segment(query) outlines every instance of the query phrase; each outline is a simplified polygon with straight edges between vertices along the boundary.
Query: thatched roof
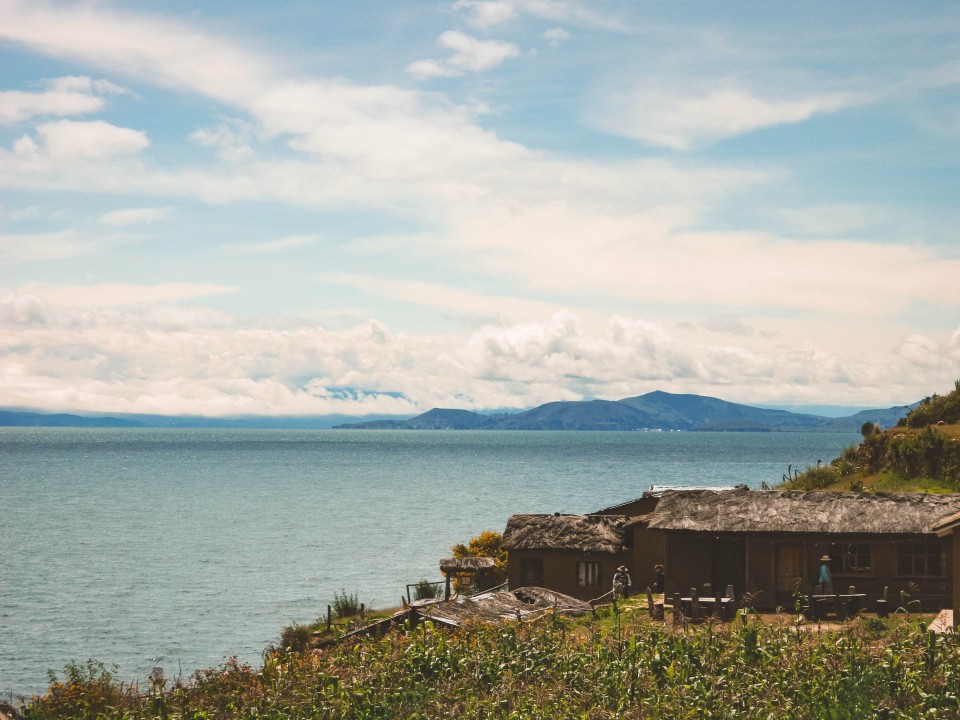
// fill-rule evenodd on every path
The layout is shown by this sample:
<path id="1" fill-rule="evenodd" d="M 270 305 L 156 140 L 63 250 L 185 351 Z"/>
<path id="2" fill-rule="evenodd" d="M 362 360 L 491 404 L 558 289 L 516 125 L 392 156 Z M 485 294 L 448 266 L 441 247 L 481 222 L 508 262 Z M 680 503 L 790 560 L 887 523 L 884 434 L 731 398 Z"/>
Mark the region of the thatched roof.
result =
<path id="1" fill-rule="evenodd" d="M 553 611 L 572 616 L 582 615 L 591 611 L 589 604 L 558 592 L 536 587 L 524 587 L 516 590 L 487 593 L 467 598 L 436 603 L 417 609 L 419 616 L 448 625 L 458 626 L 466 622 L 501 622 L 507 620 L 513 620 L 548 611 Z"/>
<path id="2" fill-rule="evenodd" d="M 520 514 L 510 517 L 503 535 L 502 546 L 508 550 L 569 550 L 605 553 L 619 553 L 623 549 L 625 516 L 577 515 L 550 515 Z"/>
<path id="3" fill-rule="evenodd" d="M 703 490 L 682 492 L 670 491 L 664 493 L 655 511 L 648 516 L 650 529 L 709 532 L 873 534 L 930 534 L 938 520 L 960 511 L 960 494 L 942 495 L 922 493 L 853 493 L 831 492 L 753 491 L 746 490 L 718 491 Z"/>
<path id="4" fill-rule="evenodd" d="M 940 536 L 945 536 L 953 533 L 960 523 L 960 511 L 941 518 L 933 525 L 932 529 Z"/>
<path id="5" fill-rule="evenodd" d="M 496 560 L 491 557 L 464 557 L 462 558 L 447 558 L 440 560 L 439 567 L 441 571 L 446 574 L 453 573 L 474 573 L 482 570 L 493 569 L 496 565 Z"/>

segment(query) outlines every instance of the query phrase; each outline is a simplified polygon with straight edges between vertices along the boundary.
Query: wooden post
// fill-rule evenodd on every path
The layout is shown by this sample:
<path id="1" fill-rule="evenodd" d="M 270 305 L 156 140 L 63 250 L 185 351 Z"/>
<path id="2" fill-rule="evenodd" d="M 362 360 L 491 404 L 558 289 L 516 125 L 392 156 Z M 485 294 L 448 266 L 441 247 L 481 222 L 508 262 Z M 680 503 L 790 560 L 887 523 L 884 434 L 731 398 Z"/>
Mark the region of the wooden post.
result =
<path id="1" fill-rule="evenodd" d="M 698 589 L 694 587 L 695 588 L 690 588 L 691 598 L 691 609 L 692 619 L 695 623 L 699 621 L 699 596 Z"/>
<path id="2" fill-rule="evenodd" d="M 683 614 L 682 609 L 682 602 L 680 593 L 675 593 L 673 596 L 673 624 L 678 625 Z"/>
<path id="3" fill-rule="evenodd" d="M 332 624 L 332 609 L 330 605 L 328 605 L 327 608 L 326 625 L 327 623 L 327 632 L 330 632 Z"/>
<path id="4" fill-rule="evenodd" d="M 445 593 L 444 600 L 449 601 L 451 594 L 451 577 L 449 573 L 445 573 Z"/>
<path id="5" fill-rule="evenodd" d="M 360 619 L 364 621 L 365 615 L 365 604 L 361 602 L 360 609 Z"/>

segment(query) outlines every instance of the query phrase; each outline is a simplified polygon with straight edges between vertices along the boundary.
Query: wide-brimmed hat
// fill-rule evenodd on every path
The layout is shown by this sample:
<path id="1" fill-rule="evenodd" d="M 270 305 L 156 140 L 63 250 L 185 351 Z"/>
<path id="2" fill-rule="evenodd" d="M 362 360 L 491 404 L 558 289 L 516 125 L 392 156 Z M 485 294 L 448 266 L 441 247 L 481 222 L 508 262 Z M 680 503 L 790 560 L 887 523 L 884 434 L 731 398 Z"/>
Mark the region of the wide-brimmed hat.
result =
<path id="1" fill-rule="evenodd" d="M 626 566 L 622 565 L 617 568 L 618 571 L 627 571 L 628 569 Z"/>
<path id="2" fill-rule="evenodd" d="M 830 562 L 831 560 L 831 558 L 827 555 L 826 554 L 820 558 L 820 561 L 823 562 Z"/>

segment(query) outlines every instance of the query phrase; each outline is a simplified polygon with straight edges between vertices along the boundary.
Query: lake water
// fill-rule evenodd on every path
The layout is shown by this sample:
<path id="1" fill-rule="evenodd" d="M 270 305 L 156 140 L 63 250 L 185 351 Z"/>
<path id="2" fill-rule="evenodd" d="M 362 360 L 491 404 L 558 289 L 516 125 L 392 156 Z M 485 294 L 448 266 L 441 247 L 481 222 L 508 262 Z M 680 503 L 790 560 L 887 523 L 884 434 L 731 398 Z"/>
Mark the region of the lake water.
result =
<path id="1" fill-rule="evenodd" d="M 425 578 L 439 581 L 438 559 L 449 556 L 451 546 L 488 529 L 502 531 L 510 514 L 522 512 L 588 512 L 638 497 L 652 486 L 717 486 L 779 482 L 789 463 L 802 468 L 834 457 L 860 437 L 844 433 L 696 433 L 393 431 L 336 431 L 0 428 L 0 697 L 45 691 L 48 668 L 60 672 L 67 661 L 96 659 L 117 667 L 120 680 L 144 680 L 153 666 L 164 666 L 169 677 L 218 664 L 232 656 L 256 664 L 286 624 L 315 620 L 342 588 L 377 608 L 398 605 L 406 584 Z"/>

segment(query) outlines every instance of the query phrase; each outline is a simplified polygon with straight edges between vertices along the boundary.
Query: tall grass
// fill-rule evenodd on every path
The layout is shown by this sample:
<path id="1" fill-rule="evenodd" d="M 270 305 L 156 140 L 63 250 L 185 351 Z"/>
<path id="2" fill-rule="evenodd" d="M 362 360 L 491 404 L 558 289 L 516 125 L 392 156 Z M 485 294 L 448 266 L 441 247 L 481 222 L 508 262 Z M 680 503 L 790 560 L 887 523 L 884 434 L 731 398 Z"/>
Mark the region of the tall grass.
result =
<path id="1" fill-rule="evenodd" d="M 747 618 L 721 627 L 708 626 L 677 632 L 645 618 L 619 619 L 612 629 L 575 624 L 550 614 L 537 622 L 467 628 L 450 634 L 424 625 L 380 639 L 361 640 L 316 653 L 279 652 L 268 656 L 259 670 L 232 660 L 220 667 L 196 672 L 189 682 L 171 685 L 155 678 L 144 692 L 119 692 L 114 678 L 93 672 L 68 677 L 24 708 L 28 718 L 249 718 L 464 718 L 542 719 L 591 718 L 954 718 L 960 714 L 960 646 L 956 637 L 937 637 L 916 626 L 896 621 L 855 622 L 839 633 L 798 632 L 796 628 L 765 625 Z"/>

